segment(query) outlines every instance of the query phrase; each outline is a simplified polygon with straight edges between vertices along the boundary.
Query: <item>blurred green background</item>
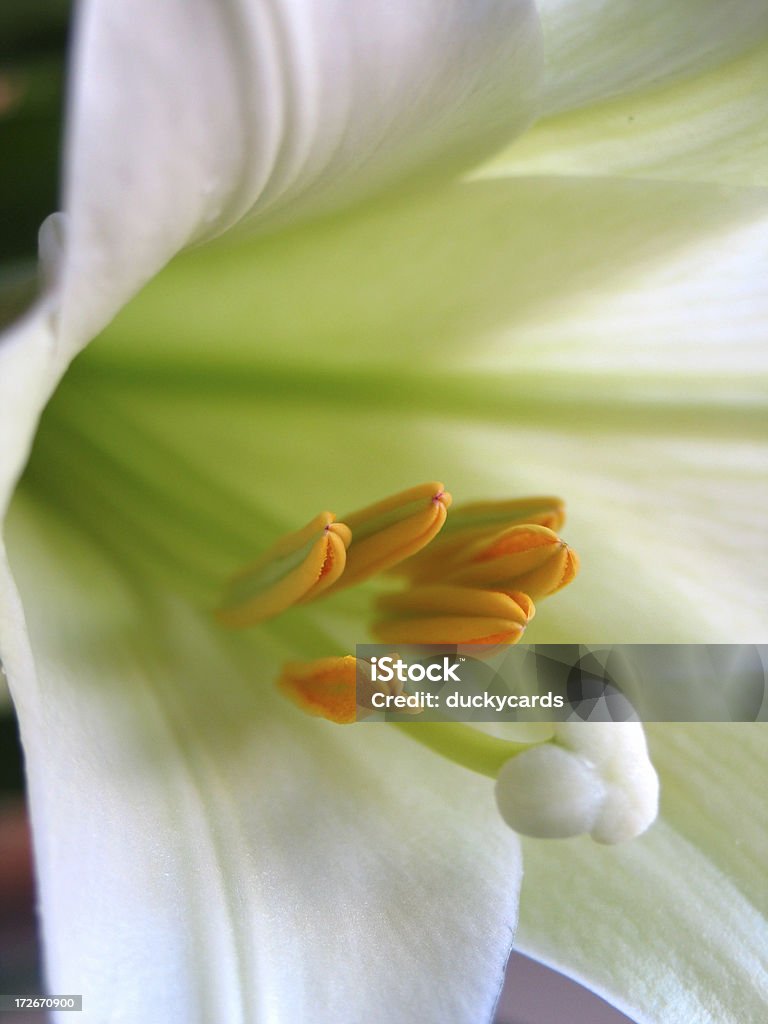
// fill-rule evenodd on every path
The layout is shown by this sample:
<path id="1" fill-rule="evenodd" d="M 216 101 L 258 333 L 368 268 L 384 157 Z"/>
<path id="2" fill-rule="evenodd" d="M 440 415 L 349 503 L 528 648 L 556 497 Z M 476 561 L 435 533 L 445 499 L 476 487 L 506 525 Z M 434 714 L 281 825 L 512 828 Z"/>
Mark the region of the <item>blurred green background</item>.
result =
<path id="1" fill-rule="evenodd" d="M 10 321 L 31 301 L 36 285 L 37 231 L 42 220 L 57 207 L 57 199 L 64 88 L 64 64 L 71 4 L 65 0 L 2 0 L 0 7 L 0 327 Z M 29 851 L 29 838 L 23 801 L 23 768 L 15 720 L 8 700 L 4 681 L 0 678 L 0 989 L 3 993 L 40 991 L 36 931 L 32 913 L 33 889 Z M 41 1015 L 25 1013 L 25 1024 L 43 1020 Z M 5 1024 L 13 1024 L 14 1014 L 3 1014 Z"/>
<path id="2" fill-rule="evenodd" d="M 64 62 L 71 5 L 67 0 L 2 0 L 0 7 L 0 226 L 0 325 L 11 321 L 24 307 L 34 293 L 37 232 L 44 217 L 57 208 L 60 146 L 64 92 Z M 21 790 L 22 778 L 15 724 L 6 700 L 0 702 L 0 795 Z"/>
<path id="3" fill-rule="evenodd" d="M 43 219 L 57 207 L 57 195 L 63 100 L 63 75 L 70 9 L 69 0 L 1 0 L 0 9 L 0 226 L 0 321 L 7 323 L 28 301 L 33 287 L 38 228 Z"/>

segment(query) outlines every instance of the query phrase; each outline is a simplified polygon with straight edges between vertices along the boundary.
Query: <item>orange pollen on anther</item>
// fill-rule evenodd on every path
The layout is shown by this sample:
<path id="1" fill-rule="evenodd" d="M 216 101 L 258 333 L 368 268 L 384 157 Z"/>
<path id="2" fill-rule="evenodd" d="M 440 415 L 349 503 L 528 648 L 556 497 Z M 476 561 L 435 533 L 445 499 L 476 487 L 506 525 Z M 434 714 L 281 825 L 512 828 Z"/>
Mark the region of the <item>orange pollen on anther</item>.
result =
<path id="1" fill-rule="evenodd" d="M 307 713 L 325 718 L 338 724 L 349 724 L 357 719 L 356 692 L 356 660 L 353 656 L 322 658 L 311 662 L 293 662 L 285 664 L 278 682 L 279 688 L 295 703 Z"/>
<path id="2" fill-rule="evenodd" d="M 329 543 L 326 552 L 324 560 L 319 572 L 318 579 L 322 579 L 324 577 L 332 570 L 335 561 L 333 545 Z"/>

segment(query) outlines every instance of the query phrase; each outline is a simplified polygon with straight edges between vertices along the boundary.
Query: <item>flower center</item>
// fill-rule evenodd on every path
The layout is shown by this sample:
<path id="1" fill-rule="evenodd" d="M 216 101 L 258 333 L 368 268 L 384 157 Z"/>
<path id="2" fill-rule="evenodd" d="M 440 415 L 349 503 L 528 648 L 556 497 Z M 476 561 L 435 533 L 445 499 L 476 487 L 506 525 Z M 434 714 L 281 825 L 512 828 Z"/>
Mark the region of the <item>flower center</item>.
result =
<path id="1" fill-rule="evenodd" d="M 471 504 L 448 512 L 453 500 L 441 482 L 428 482 L 341 517 L 325 511 L 296 532 L 286 535 L 230 581 L 216 616 L 225 627 L 247 627 L 278 615 L 294 605 L 310 602 L 383 573 L 400 582 L 400 589 L 378 598 L 371 633 L 385 644 L 516 644 L 535 613 L 535 602 L 570 584 L 578 570 L 578 558 L 557 534 L 564 520 L 562 501 L 549 497 Z M 501 740 L 462 723 L 397 722 L 396 728 L 449 761 L 495 779 L 497 801 L 502 818 L 514 829 L 538 837 L 566 837 L 587 832 L 600 842 L 617 842 L 643 832 L 656 815 L 658 784 L 646 750 L 642 727 L 637 723 L 555 723 L 543 737 L 536 730 L 527 742 Z M 364 660 L 342 655 L 285 664 L 278 682 L 281 691 L 307 713 L 348 725 L 373 712 L 375 695 L 401 695 L 402 682 L 381 683 Z"/>

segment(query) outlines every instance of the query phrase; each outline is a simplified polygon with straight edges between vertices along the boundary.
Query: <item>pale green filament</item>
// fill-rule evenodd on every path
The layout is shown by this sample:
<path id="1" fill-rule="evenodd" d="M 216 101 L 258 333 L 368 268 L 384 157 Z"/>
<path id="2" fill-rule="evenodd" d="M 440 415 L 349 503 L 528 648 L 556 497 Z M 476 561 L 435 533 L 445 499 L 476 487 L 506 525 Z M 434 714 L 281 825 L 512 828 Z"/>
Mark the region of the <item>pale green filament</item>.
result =
<path id="1" fill-rule="evenodd" d="M 490 735 L 463 723 L 428 723 L 392 722 L 394 726 L 410 737 L 451 762 L 495 780 L 504 764 L 517 755 L 541 744 L 540 740 L 530 743 L 504 740 Z"/>

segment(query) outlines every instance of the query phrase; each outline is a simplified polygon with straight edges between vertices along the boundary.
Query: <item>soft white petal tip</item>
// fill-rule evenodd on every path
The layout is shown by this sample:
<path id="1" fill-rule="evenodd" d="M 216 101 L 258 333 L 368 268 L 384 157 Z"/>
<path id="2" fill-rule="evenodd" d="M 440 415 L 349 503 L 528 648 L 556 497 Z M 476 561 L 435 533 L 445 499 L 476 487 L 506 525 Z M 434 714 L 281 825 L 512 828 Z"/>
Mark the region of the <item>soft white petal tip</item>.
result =
<path id="1" fill-rule="evenodd" d="M 637 723 L 579 723 L 557 724 L 553 742 L 537 746 L 514 757 L 502 767 L 496 782 L 496 798 L 500 813 L 507 824 L 520 833 L 538 838 L 567 838 L 587 833 L 600 843 L 614 844 L 637 837 L 653 823 L 658 811 L 658 777 L 649 759 L 642 727 Z"/>

